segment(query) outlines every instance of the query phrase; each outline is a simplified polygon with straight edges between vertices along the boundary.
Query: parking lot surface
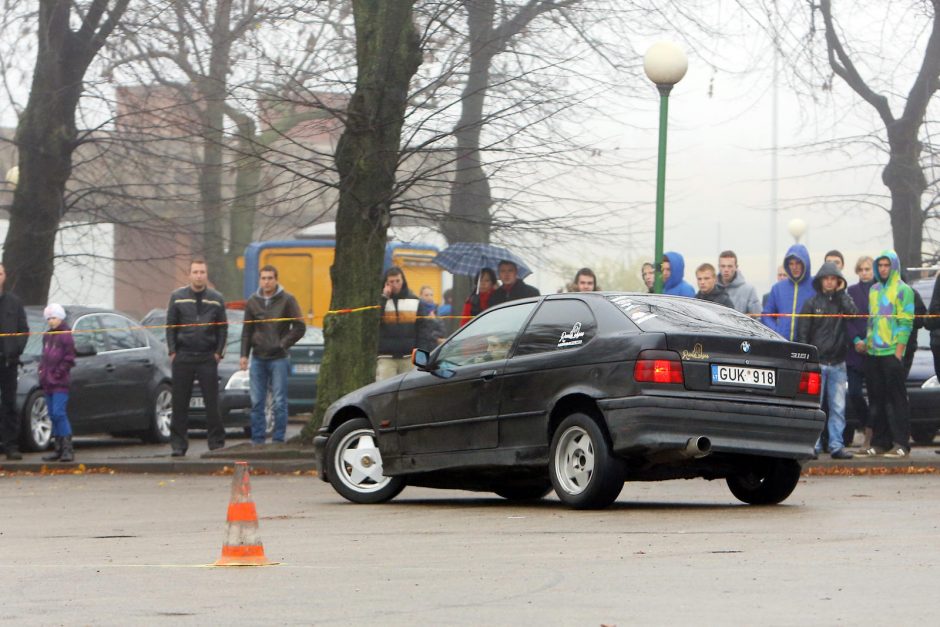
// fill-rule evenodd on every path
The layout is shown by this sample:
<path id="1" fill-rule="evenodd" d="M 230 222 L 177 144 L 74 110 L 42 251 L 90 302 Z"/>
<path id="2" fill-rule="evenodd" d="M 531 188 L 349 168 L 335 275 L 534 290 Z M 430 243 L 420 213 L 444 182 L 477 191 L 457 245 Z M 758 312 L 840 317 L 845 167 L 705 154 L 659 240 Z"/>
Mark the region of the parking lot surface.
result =
<path id="1" fill-rule="evenodd" d="M 229 476 L 103 475 L 0 477 L 0 575 L 7 582 L 1 624 L 151 624 L 171 616 L 176 624 L 587 625 L 667 624 L 682 621 L 710 624 L 766 622 L 772 624 L 901 624 L 929 618 L 937 585 L 940 476 L 806 477 L 784 505 L 760 508 L 738 504 L 722 482 L 696 480 L 626 485 L 614 507 L 601 511 L 572 511 L 551 497 L 530 506 L 513 505 L 491 494 L 407 488 L 393 503 L 377 506 L 349 505 L 318 479 L 307 476 L 254 476 L 252 482 L 266 555 L 282 565 L 262 568 L 221 569 L 204 567 L 220 555 L 231 482 Z"/>

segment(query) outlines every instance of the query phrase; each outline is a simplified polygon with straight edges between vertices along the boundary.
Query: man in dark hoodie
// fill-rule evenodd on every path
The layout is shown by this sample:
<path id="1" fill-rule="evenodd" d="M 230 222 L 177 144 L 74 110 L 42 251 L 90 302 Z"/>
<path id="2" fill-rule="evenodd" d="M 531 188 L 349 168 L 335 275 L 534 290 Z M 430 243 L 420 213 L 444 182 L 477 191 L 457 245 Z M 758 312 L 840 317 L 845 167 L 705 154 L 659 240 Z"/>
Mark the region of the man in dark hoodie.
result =
<path id="1" fill-rule="evenodd" d="M 696 279 L 699 290 L 695 298 L 712 302 L 734 309 L 734 303 L 725 291 L 724 287 L 718 283 L 715 267 L 708 263 L 702 263 L 696 270 Z"/>
<path id="2" fill-rule="evenodd" d="M 822 373 L 821 388 L 829 409 L 827 422 L 829 449 L 833 459 L 849 459 L 854 456 L 844 449 L 843 434 L 845 427 L 845 392 L 847 375 L 845 361 L 848 350 L 848 336 L 845 319 L 840 316 L 857 314 L 858 308 L 846 292 L 846 281 L 835 264 L 826 261 L 813 280 L 815 295 L 805 302 L 799 313 L 804 316 L 798 320 L 796 341 L 816 346 Z M 821 439 L 816 444 L 817 455 L 821 452 Z"/>
<path id="3" fill-rule="evenodd" d="M 797 317 L 793 314 L 798 314 L 807 300 L 815 294 L 812 284 L 810 258 L 806 247 L 801 244 L 795 244 L 790 247 L 785 256 L 783 265 L 787 278 L 778 281 L 772 288 L 763 309 L 762 322 L 788 340 L 794 341 L 796 336 Z"/>
<path id="4" fill-rule="evenodd" d="M 251 434 L 252 444 L 263 444 L 266 439 L 266 403 L 269 386 L 273 400 L 274 426 L 272 437 L 273 442 L 285 442 L 288 417 L 288 403 L 287 388 L 290 371 L 289 348 L 303 337 L 305 330 L 302 312 L 294 296 L 287 292 L 279 285 L 277 269 L 270 264 L 261 268 L 259 275 L 259 288 L 246 302 L 241 340 L 240 365 L 242 370 L 248 369 L 250 360 Z"/>
<path id="5" fill-rule="evenodd" d="M 431 308 L 420 300 L 409 288 L 404 273 L 400 268 L 393 266 L 384 273 L 384 285 L 380 301 L 381 321 L 379 329 L 379 339 L 376 380 L 382 380 L 408 371 L 412 368 L 411 353 L 418 345 L 418 327 L 431 313 Z"/>
<path id="6" fill-rule="evenodd" d="M 846 323 L 847 333 L 849 345 L 846 360 L 848 385 L 847 402 L 852 408 L 864 433 L 864 441 L 861 447 L 864 451 L 871 446 L 872 426 L 869 408 L 864 391 L 864 374 L 866 366 L 866 346 L 867 320 L 863 318 L 849 318 Z M 846 290 L 860 312 L 867 313 L 869 293 L 874 281 L 873 259 L 869 256 L 861 256 L 856 263 L 855 271 L 860 281 Z"/>
<path id="7" fill-rule="evenodd" d="M 682 255 L 673 251 L 665 253 L 662 260 L 663 294 L 679 296 L 683 296 L 691 298 L 695 296 L 695 290 L 689 283 L 684 280 L 684 259 Z"/>

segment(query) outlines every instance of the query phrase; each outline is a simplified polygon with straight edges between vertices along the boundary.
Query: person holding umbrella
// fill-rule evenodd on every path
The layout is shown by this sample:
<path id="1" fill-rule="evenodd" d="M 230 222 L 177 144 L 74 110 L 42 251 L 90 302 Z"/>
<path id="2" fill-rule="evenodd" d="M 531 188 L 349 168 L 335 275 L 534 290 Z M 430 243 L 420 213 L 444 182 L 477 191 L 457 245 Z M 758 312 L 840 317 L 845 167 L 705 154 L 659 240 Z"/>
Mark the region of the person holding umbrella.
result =
<path id="1" fill-rule="evenodd" d="M 475 279 L 476 291 L 468 297 L 463 308 L 460 326 L 464 325 L 471 319 L 483 311 L 488 308 L 492 294 L 494 293 L 497 287 L 497 280 L 495 271 L 491 268 L 483 268 Z"/>
<path id="2" fill-rule="evenodd" d="M 502 283 L 501 287 L 494 293 L 490 299 L 490 305 L 493 306 L 510 301 L 541 295 L 538 289 L 525 283 L 523 279 L 519 277 L 519 270 L 517 264 L 511 261 L 505 260 L 501 260 L 498 265 L 499 277 Z"/>

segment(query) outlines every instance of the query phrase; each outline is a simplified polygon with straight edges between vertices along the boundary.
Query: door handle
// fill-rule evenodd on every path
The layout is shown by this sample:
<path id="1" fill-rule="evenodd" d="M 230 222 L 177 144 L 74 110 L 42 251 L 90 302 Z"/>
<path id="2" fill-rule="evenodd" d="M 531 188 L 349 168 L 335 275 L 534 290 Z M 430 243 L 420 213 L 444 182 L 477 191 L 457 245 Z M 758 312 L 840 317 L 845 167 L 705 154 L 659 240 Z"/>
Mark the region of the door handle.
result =
<path id="1" fill-rule="evenodd" d="M 485 381 L 489 381 L 496 377 L 498 373 L 497 370 L 485 370 L 480 373 L 480 378 Z"/>
<path id="2" fill-rule="evenodd" d="M 114 372 L 116 368 L 115 367 L 115 366 L 111 364 L 107 364 L 104 369 L 108 372 Z"/>

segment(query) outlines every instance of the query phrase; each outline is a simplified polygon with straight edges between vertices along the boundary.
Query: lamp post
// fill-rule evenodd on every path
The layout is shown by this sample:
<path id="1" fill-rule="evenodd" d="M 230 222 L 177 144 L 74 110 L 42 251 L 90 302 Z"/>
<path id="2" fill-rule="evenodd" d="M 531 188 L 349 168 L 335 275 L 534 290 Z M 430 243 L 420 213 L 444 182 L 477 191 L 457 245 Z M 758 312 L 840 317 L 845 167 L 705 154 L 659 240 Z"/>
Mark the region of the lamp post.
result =
<path id="1" fill-rule="evenodd" d="M 805 233 L 807 229 L 807 225 L 805 221 L 799 218 L 794 218 L 788 222 L 788 230 L 792 237 L 794 237 L 795 243 L 799 243 L 800 239 Z"/>
<path id="2" fill-rule="evenodd" d="M 644 69 L 647 76 L 656 86 L 660 94 L 659 139 L 658 150 L 655 245 L 655 255 L 654 260 L 655 278 L 654 291 L 662 294 L 663 282 L 661 265 L 663 256 L 664 204 L 666 147 L 668 112 L 668 97 L 674 85 L 682 79 L 687 71 L 688 63 L 685 53 L 675 44 L 668 42 L 657 42 L 649 48 L 644 58 Z"/>

